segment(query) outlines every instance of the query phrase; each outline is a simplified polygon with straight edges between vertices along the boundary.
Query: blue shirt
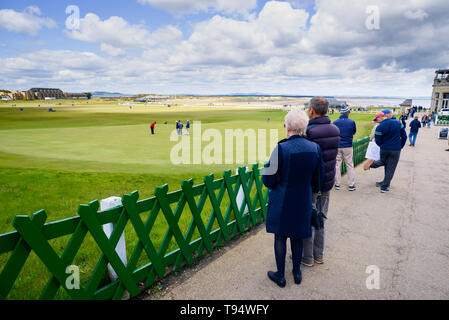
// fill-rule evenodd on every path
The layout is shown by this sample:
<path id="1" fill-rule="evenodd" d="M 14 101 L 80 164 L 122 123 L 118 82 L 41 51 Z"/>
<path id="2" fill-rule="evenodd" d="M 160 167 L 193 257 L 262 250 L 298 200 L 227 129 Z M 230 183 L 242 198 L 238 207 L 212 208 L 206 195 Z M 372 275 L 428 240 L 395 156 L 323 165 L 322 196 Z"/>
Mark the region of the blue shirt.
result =
<path id="1" fill-rule="evenodd" d="M 334 121 L 333 124 L 337 126 L 340 130 L 340 137 L 341 137 L 340 141 L 339 148 L 348 148 L 353 147 L 353 137 L 357 130 L 356 127 L 356 123 L 346 115 L 341 115 L 340 118 Z"/>

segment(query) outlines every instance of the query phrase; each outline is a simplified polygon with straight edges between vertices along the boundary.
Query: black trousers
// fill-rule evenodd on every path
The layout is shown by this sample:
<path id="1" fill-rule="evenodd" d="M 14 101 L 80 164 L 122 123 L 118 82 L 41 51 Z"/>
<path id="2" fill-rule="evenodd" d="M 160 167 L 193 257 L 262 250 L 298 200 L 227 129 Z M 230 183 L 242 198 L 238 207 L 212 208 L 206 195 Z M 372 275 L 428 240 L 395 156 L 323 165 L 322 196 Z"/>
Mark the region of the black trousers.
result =
<path id="1" fill-rule="evenodd" d="M 380 152 L 380 160 L 372 162 L 371 168 L 378 168 L 384 165 L 385 174 L 384 179 L 381 184 L 381 189 L 389 188 L 399 161 L 401 150 L 394 151 L 390 151 L 382 150 Z"/>
<path id="2" fill-rule="evenodd" d="M 277 269 L 278 276 L 283 277 L 285 276 L 285 267 L 286 251 L 286 247 L 287 237 L 279 235 L 275 235 L 274 247 Z M 302 259 L 303 245 L 303 239 L 291 239 L 290 237 L 292 255 L 293 269 L 293 274 L 298 274 L 300 271 L 300 264 Z"/>
<path id="3" fill-rule="evenodd" d="M 151 131 L 151 134 L 154 135 L 154 128 L 152 127 L 150 127 Z"/>

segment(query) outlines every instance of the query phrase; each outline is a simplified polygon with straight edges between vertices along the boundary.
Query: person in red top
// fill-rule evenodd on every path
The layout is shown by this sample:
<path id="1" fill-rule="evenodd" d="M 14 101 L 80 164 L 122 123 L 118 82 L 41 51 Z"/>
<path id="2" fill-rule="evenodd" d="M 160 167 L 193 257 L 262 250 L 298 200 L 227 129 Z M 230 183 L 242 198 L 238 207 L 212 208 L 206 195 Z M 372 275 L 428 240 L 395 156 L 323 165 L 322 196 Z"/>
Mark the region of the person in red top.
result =
<path id="1" fill-rule="evenodd" d="M 154 135 L 154 131 L 156 123 L 156 121 L 152 122 L 154 123 L 151 123 L 150 127 L 151 131 L 151 134 Z"/>

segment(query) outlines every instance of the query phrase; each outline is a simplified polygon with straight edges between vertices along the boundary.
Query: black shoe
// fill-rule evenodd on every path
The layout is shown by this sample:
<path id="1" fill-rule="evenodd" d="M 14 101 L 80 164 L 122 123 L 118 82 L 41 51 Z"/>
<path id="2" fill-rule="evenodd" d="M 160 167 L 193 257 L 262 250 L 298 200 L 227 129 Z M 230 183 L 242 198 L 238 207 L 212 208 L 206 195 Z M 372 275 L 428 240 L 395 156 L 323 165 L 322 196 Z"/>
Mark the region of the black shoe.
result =
<path id="1" fill-rule="evenodd" d="M 356 190 L 356 186 L 355 185 L 353 186 L 349 186 L 348 189 L 350 191 L 355 191 Z"/>
<path id="2" fill-rule="evenodd" d="M 299 284 L 297 285 L 301 284 L 302 280 L 302 275 L 301 270 L 300 272 L 296 274 L 294 272 L 293 275 L 295 284 Z"/>
<path id="3" fill-rule="evenodd" d="M 381 186 L 383 182 L 376 182 L 376 187 L 380 187 Z"/>
<path id="4" fill-rule="evenodd" d="M 280 278 L 277 273 L 278 272 L 268 271 L 267 276 L 268 274 L 269 279 L 276 283 L 278 286 L 282 288 L 286 286 L 286 281 L 284 277 Z"/>
<path id="5" fill-rule="evenodd" d="M 389 188 L 381 188 L 381 193 L 388 193 L 389 192 Z"/>

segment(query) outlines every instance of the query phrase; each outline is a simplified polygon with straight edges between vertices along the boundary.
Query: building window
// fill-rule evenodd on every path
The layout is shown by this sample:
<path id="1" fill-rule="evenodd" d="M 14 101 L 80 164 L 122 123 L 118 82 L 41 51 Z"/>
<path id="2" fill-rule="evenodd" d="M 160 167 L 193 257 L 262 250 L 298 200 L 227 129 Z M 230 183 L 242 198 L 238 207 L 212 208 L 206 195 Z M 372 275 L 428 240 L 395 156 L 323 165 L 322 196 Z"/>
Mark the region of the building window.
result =
<path id="1" fill-rule="evenodd" d="M 434 110 L 438 110 L 439 102 L 439 93 L 435 93 L 435 101 Z"/>
<path id="2" fill-rule="evenodd" d="M 449 108 L 449 93 L 444 93 L 443 96 L 442 104 L 442 108 Z"/>

